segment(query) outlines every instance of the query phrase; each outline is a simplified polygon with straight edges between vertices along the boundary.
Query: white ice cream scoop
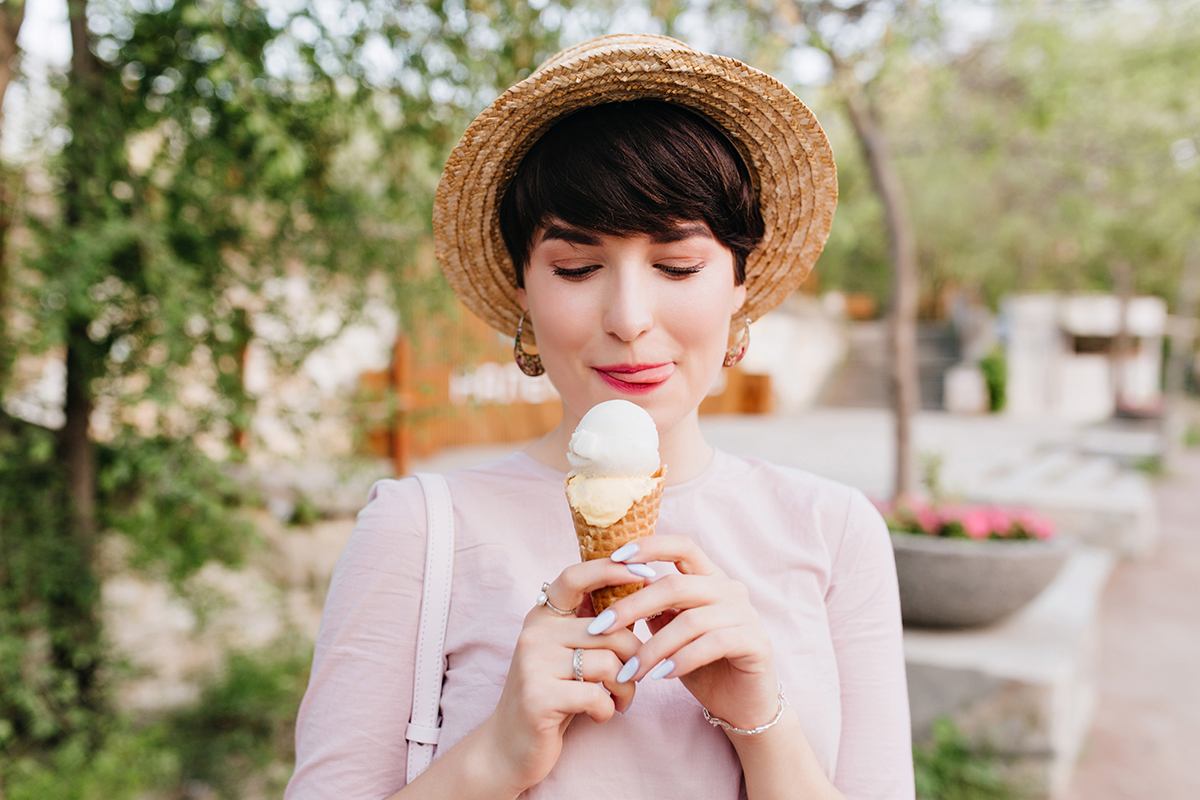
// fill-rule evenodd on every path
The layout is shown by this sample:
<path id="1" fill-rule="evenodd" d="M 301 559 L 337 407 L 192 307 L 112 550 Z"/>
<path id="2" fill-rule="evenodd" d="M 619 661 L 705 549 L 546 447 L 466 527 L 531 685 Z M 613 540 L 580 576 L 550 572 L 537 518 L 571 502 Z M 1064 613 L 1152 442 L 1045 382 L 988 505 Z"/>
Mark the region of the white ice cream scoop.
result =
<path id="1" fill-rule="evenodd" d="M 593 407 L 583 416 L 571 438 L 568 449 L 568 458 L 573 474 L 589 477 L 651 476 L 659 469 L 658 434 L 654 421 L 645 410 L 633 403 L 619 399 L 603 402 Z"/>

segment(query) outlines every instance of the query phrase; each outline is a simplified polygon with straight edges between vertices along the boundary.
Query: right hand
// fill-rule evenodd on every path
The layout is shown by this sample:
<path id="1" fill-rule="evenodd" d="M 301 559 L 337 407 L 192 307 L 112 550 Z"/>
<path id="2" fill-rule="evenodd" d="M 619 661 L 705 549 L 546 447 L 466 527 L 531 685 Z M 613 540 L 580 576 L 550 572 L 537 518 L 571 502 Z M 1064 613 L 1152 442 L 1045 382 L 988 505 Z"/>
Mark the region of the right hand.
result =
<path id="1" fill-rule="evenodd" d="M 589 617 L 562 617 L 544 607 L 534 606 L 525 618 L 497 708 L 484 724 L 490 729 L 486 737 L 497 760 L 492 762 L 502 772 L 504 782 L 518 793 L 542 781 L 557 761 L 561 752 L 563 734 L 574 715 L 584 713 L 600 724 L 608 720 L 618 711 L 623 712 L 632 704 L 636 683 L 617 684 L 616 675 L 642 644 L 626 627 L 601 635 L 588 634 Z M 558 608 L 579 608 L 593 589 L 641 581 L 624 565 L 604 558 L 568 566 L 547 589 L 549 601 Z M 573 649 L 583 647 L 583 681 L 574 680 Z"/>

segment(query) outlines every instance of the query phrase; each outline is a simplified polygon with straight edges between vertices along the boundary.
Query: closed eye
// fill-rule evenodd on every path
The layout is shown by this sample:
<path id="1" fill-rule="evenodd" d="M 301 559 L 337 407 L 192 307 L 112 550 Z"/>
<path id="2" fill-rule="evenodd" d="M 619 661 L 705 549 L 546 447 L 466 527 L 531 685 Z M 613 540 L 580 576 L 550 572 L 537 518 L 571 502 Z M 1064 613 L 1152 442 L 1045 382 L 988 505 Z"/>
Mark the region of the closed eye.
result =
<path id="1" fill-rule="evenodd" d="M 684 278 L 688 276 L 696 274 L 702 270 L 704 266 L 703 264 L 686 267 L 682 267 L 660 264 L 656 264 L 656 268 L 666 275 L 675 278 Z"/>
<path id="2" fill-rule="evenodd" d="M 584 279 L 600 268 L 599 265 L 590 265 L 584 267 L 574 268 L 552 267 L 552 274 L 570 281 L 578 281 Z"/>

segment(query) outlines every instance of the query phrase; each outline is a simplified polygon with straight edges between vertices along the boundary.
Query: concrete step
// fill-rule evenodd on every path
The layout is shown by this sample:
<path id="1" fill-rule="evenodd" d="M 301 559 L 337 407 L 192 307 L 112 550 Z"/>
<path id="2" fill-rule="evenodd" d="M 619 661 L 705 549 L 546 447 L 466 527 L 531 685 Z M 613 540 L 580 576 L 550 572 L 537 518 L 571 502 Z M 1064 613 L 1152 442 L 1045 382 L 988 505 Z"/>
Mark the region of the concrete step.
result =
<path id="1" fill-rule="evenodd" d="M 884 321 L 851 324 L 847 330 L 848 349 L 845 361 L 829 382 L 819 401 L 819 405 L 854 408 L 885 408 L 890 406 L 888 331 Z M 942 409 L 944 372 L 959 361 L 959 342 L 951 324 L 923 324 L 918 326 L 917 364 L 921 408 L 931 410 Z"/>
<path id="2" fill-rule="evenodd" d="M 1029 605 L 1009 619 L 985 628 L 956 631 L 904 630 L 904 644 L 914 740 L 927 741 L 932 723 L 941 716 L 952 719 L 974 748 L 999 758 L 1009 776 L 1029 789 L 1034 797 L 1055 797 L 1066 789 L 1090 726 L 1097 699 L 1097 678 L 1100 597 L 1115 560 L 1105 549 L 1081 548 L 1071 557 L 1049 587 Z"/>
<path id="3" fill-rule="evenodd" d="M 969 500 L 1035 508 L 1054 520 L 1064 535 L 1090 545 L 1106 547 L 1122 555 L 1141 556 L 1150 553 L 1158 537 L 1157 511 L 1148 479 L 1143 473 L 1121 468 L 1118 458 L 1108 455 L 1095 455 L 1070 445 L 1053 445 L 1002 454 L 965 481 L 961 491 Z"/>

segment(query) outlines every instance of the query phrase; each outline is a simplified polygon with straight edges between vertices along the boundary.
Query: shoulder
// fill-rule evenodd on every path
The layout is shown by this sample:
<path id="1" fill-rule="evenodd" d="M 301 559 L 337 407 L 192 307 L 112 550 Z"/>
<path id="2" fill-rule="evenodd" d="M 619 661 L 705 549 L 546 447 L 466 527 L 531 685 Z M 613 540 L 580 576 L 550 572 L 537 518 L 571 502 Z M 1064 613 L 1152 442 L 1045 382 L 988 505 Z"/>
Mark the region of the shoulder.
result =
<path id="1" fill-rule="evenodd" d="M 886 526 L 874 505 L 860 489 L 798 468 L 778 465 L 759 458 L 718 453 L 721 460 L 719 479 L 723 487 L 749 505 L 772 506 L 804 528 L 819 533 L 835 562 L 852 551 L 858 551 L 867 541 L 886 539 Z"/>
<path id="2" fill-rule="evenodd" d="M 798 468 L 783 466 L 755 457 L 737 456 L 719 452 L 717 456 L 720 460 L 718 479 L 721 485 L 740 495 L 757 500 L 766 500 L 820 516 L 824 524 L 836 527 L 862 524 L 863 520 L 877 515 L 873 505 L 859 489 L 848 485 Z"/>
<path id="3" fill-rule="evenodd" d="M 540 498 L 561 499 L 562 487 L 561 477 L 523 453 L 518 452 L 478 465 L 443 473 L 458 523 L 500 513 L 515 503 L 525 507 L 536 506 Z M 404 478 L 379 480 L 372 486 L 363 509 L 359 512 L 355 535 L 361 545 L 372 551 L 377 547 L 394 547 L 397 542 L 412 538 L 424 539 L 427 512 L 425 491 L 417 477 L 409 476 Z"/>

